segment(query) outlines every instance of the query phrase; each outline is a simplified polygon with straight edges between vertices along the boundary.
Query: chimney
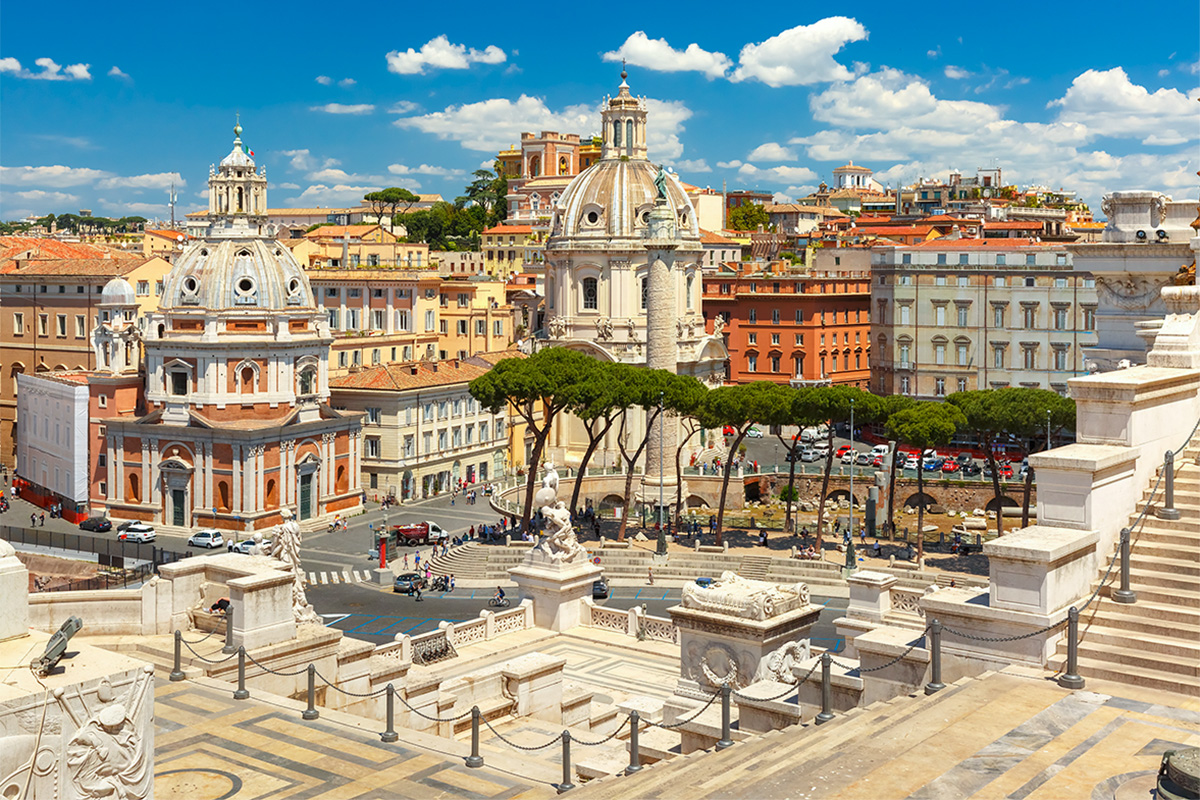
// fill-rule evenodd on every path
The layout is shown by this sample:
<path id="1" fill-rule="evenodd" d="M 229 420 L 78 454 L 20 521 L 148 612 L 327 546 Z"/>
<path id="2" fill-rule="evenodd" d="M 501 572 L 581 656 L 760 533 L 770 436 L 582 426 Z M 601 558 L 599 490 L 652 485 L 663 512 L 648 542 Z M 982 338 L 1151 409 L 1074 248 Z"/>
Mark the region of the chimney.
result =
<path id="1" fill-rule="evenodd" d="M 410 368 L 412 376 L 416 376 L 419 374 L 420 368 L 418 363 L 413 363 Z"/>

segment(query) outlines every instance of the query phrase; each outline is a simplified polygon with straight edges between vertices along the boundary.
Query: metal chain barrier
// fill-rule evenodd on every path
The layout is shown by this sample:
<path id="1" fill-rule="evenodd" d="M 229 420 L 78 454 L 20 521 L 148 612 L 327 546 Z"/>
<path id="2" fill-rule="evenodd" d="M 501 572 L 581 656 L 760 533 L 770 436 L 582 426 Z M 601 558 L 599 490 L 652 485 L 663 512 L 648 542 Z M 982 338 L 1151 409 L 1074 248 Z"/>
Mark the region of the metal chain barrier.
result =
<path id="1" fill-rule="evenodd" d="M 1187 437 L 1182 446 L 1173 452 L 1174 457 L 1180 455 L 1190 444 L 1192 440 L 1200 429 L 1200 419 L 1198 419 L 1196 424 L 1193 428 L 1191 432 Z"/>
<path id="2" fill-rule="evenodd" d="M 536 746 L 526 746 L 518 744 L 510 740 L 496 730 L 486 718 L 483 718 L 483 722 L 492 733 L 504 743 L 515 749 L 530 752 L 546 749 L 548 747 L 561 743 L 562 739 L 561 734 L 556 734 L 548 741 L 544 744 Z"/>
<path id="3" fill-rule="evenodd" d="M 961 632 L 943 625 L 943 632 L 965 639 L 975 641 L 996 643 L 1017 641 L 1050 632 L 1067 624 L 1067 619 L 1065 619 L 1050 624 L 1040 629 L 1023 634 L 1005 637 L 983 637 Z"/>
<path id="4" fill-rule="evenodd" d="M 318 672 L 314 670 L 314 674 L 324 683 L 329 687 L 342 694 L 347 696 L 361 698 L 371 698 L 379 696 L 387 692 L 387 686 L 373 692 L 365 693 L 356 693 L 339 687 Z"/>
<path id="5" fill-rule="evenodd" d="M 186 640 L 181 637 L 181 641 L 186 644 L 198 644 L 202 643 L 210 638 L 215 635 L 216 631 L 210 631 L 209 633 L 200 639 L 192 641 L 193 640 Z"/>
<path id="6" fill-rule="evenodd" d="M 401 701 L 410 711 L 427 720 L 437 722 L 455 722 L 471 715 L 471 710 L 469 709 L 462 714 L 454 717 L 443 718 L 429 715 L 424 713 L 411 705 L 407 701 L 403 696 L 397 693 L 397 695 Z"/>
<path id="7" fill-rule="evenodd" d="M 216 665 L 224 663 L 237 657 L 237 652 L 232 653 L 221 659 L 215 660 L 204 657 L 197 653 L 186 640 L 181 640 L 194 657 L 205 663 Z"/>
<path id="8" fill-rule="evenodd" d="M 275 670 L 259 662 L 247 650 L 246 656 L 250 661 L 263 670 L 271 674 L 283 677 L 292 677 L 303 673 L 308 670 L 308 664 L 297 670 L 288 672 Z"/>
<path id="9" fill-rule="evenodd" d="M 859 674 L 875 672 L 885 669 L 897 663 L 909 655 L 912 651 L 918 647 L 919 642 L 915 641 L 902 653 L 884 664 L 870 668 L 856 667 L 842 663 L 831 657 L 831 663 L 847 670 L 857 670 Z M 928 626 L 922 631 L 920 642 L 924 640 L 925 636 L 929 633 L 930 627 Z"/>
<path id="10" fill-rule="evenodd" d="M 676 729 L 687 723 L 692 721 L 709 708 L 721 694 L 720 690 L 712 694 L 706 704 L 689 717 L 670 724 L 651 721 L 647 719 L 646 721 L 648 725 L 668 730 Z"/>
<path id="11" fill-rule="evenodd" d="M 796 684 L 790 686 L 787 690 L 780 694 L 772 697 L 752 697 L 741 693 L 735 690 L 732 694 L 736 697 L 746 700 L 763 702 L 779 700 L 793 693 L 798 692 L 800 688 L 820 665 L 820 660 L 818 657 L 804 677 L 799 679 Z"/>
<path id="12" fill-rule="evenodd" d="M 629 722 L 629 717 L 625 717 L 627 718 L 608 736 L 602 739 L 595 741 L 584 741 L 571 734 L 571 740 L 583 746 L 597 746 L 605 744 L 615 738 L 625 727 Z"/>

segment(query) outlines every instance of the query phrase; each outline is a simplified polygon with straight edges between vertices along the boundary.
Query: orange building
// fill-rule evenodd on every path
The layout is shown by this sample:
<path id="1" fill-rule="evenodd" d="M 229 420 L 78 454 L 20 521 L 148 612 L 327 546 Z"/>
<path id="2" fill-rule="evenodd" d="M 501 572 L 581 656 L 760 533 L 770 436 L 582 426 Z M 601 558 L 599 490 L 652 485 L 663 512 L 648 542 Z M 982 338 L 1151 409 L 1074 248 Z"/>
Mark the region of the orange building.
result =
<path id="1" fill-rule="evenodd" d="M 870 251 L 848 248 L 820 251 L 809 268 L 798 268 L 785 262 L 750 262 L 722 265 L 717 271 L 703 274 L 703 308 L 708 331 L 722 330 L 729 355 L 725 381 L 736 384 L 765 380 L 797 386 L 835 383 L 866 387 L 869 382 Z"/>

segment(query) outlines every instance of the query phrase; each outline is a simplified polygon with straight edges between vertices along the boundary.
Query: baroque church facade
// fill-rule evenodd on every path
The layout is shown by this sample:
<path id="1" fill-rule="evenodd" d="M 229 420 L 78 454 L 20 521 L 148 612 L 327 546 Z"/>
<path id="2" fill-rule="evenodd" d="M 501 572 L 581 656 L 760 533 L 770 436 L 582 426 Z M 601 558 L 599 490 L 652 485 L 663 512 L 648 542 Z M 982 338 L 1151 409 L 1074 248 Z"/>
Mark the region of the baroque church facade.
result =
<path id="1" fill-rule="evenodd" d="M 130 338 L 140 339 L 144 354 L 144 396 L 136 411 L 104 418 L 104 496 L 92 502 L 114 519 L 141 520 L 169 529 L 212 527 L 229 531 L 258 531 L 278 524 L 282 507 L 292 508 L 303 527 L 311 528 L 361 508 L 362 413 L 333 410 L 329 405 L 328 354 L 333 339 L 326 314 L 317 304 L 305 272 L 289 251 L 266 234 L 266 178 L 243 148 L 238 125 L 232 152 L 210 171 L 208 232 L 187 246 L 166 278 L 158 310 L 146 316 L 136 334 L 128 325 L 131 309 L 122 306 L 123 286 L 104 291 L 109 304 L 93 337 L 101 376 L 136 373 L 138 366 L 131 354 Z M 103 391 L 104 380 L 95 380 L 93 394 Z"/>

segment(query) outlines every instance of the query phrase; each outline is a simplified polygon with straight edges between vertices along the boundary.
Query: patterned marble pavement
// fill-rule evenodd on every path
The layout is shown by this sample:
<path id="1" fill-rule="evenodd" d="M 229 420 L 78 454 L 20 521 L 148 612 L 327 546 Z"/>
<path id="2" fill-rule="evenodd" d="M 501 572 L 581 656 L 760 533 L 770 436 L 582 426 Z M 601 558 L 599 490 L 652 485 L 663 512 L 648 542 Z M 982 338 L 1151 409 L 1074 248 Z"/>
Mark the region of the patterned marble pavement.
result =
<path id="1" fill-rule="evenodd" d="M 256 700 L 234 701 L 227 690 L 193 681 L 174 683 L 159 680 L 155 695 L 155 797 L 185 800 L 249 800 L 321 798 L 325 800 L 391 800 L 395 798 L 493 798 L 499 800 L 553 797 L 552 787 L 497 768 L 467 769 L 459 758 L 406 743 L 407 737 L 392 745 L 381 742 L 377 731 L 357 725 L 349 717 L 322 709 L 321 719 L 303 722 L 295 710 Z"/>

